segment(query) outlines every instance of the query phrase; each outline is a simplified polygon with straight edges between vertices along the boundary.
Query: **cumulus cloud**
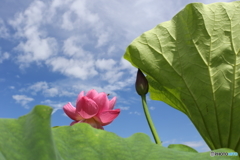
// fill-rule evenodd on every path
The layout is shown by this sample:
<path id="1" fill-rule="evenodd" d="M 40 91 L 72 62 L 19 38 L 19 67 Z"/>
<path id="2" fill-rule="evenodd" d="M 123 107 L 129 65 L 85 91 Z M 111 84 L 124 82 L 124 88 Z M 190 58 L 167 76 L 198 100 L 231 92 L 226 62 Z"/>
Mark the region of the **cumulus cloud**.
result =
<path id="1" fill-rule="evenodd" d="M 58 88 L 53 87 L 49 87 L 48 83 L 44 81 L 40 81 L 42 82 L 38 82 L 32 85 L 27 88 L 27 91 L 29 91 L 34 95 L 38 94 L 36 93 L 38 92 L 42 92 L 43 95 L 47 97 L 54 97 L 58 95 L 59 93 Z"/>
<path id="2" fill-rule="evenodd" d="M 30 36 L 28 40 L 26 42 L 22 42 L 15 48 L 21 51 L 23 51 L 23 54 L 19 55 L 18 60 L 21 62 L 25 63 L 35 61 L 45 60 L 49 58 L 53 53 L 54 55 L 54 49 L 56 45 L 55 39 L 53 38 L 40 38 L 40 36 L 35 33 L 34 34 Z"/>
<path id="3" fill-rule="evenodd" d="M 155 107 L 152 107 L 151 105 L 150 110 L 155 110 Z"/>
<path id="4" fill-rule="evenodd" d="M 63 46 L 64 54 L 70 57 L 79 58 L 79 57 L 83 57 L 87 54 L 90 54 L 81 47 L 85 42 L 82 41 L 80 37 L 74 36 L 70 36 L 72 37 L 67 38 L 64 42 Z M 84 36 L 81 38 L 86 39 L 86 37 Z"/>
<path id="5" fill-rule="evenodd" d="M 13 86 L 9 86 L 10 89 L 15 89 L 15 87 Z"/>
<path id="6" fill-rule="evenodd" d="M 96 64 L 97 68 L 99 68 L 101 70 L 111 70 L 114 66 L 116 63 L 116 61 L 112 59 L 98 59 L 95 64 Z"/>
<path id="7" fill-rule="evenodd" d="M 129 114 L 134 114 L 140 116 L 142 114 L 140 112 L 136 111 L 132 112 L 129 112 Z"/>
<path id="8" fill-rule="evenodd" d="M 44 2 L 40 1 L 35 1 L 31 3 L 31 5 L 23 12 L 17 13 L 14 20 L 10 20 L 9 23 L 10 24 L 17 30 L 16 35 L 16 37 L 23 38 L 26 40 L 21 40 L 17 47 L 14 49 L 18 50 L 22 52 L 17 58 L 19 62 L 20 62 L 22 66 L 28 66 L 28 63 L 45 60 L 56 53 L 57 47 L 57 43 L 54 37 L 47 37 L 47 33 L 42 29 L 41 28 L 45 21 L 45 17 L 48 13 L 44 12 L 46 10 L 46 6 Z"/>
<path id="9" fill-rule="evenodd" d="M 0 18 L 0 38 L 8 38 L 9 36 L 9 32 L 6 26 L 4 21 Z"/>
<path id="10" fill-rule="evenodd" d="M 53 2 L 52 8 L 53 7 L 55 11 L 56 9 L 61 7 L 61 8 L 65 7 L 65 12 L 63 15 L 63 21 L 62 26 L 63 28 L 68 30 L 72 30 L 79 26 L 80 25 L 91 25 L 89 26 L 95 25 L 98 21 L 99 23 L 99 18 L 97 14 L 93 13 L 88 7 L 89 6 L 89 2 L 87 2 L 84 0 L 77 0 L 73 1 L 68 1 L 66 5 L 66 2 L 58 2 L 58 5 L 53 5 L 57 3 L 55 2 L 57 1 Z"/>
<path id="11" fill-rule="evenodd" d="M 122 86 L 123 87 L 128 86 L 122 84 L 129 84 L 126 76 L 133 71 L 133 67 L 125 62 L 121 57 L 124 52 L 125 46 L 121 43 L 124 38 L 123 34 L 129 34 L 126 30 L 129 26 L 126 27 L 124 18 L 117 19 L 108 15 L 111 11 L 114 15 L 117 11 L 112 10 L 112 7 L 118 10 L 119 12 L 123 12 L 118 9 L 119 5 L 118 3 L 114 3 L 103 6 L 108 10 L 96 9 L 103 4 L 99 2 L 94 3 L 92 2 L 79 0 L 73 1 L 64 1 L 54 0 L 47 3 L 44 1 L 35 0 L 23 11 L 16 14 L 14 19 L 10 20 L 9 24 L 16 30 L 15 34 L 15 38 L 19 38 L 20 42 L 15 49 L 21 52 L 16 56 L 21 68 L 28 67 L 32 62 L 43 63 L 49 67 L 53 72 L 57 72 L 67 77 L 85 80 L 98 79 L 98 84 L 103 84 L 110 90 L 118 89 Z M 130 15 L 124 12 L 123 17 L 128 19 Z M 128 43 L 133 39 L 129 39 L 123 42 Z M 123 5 L 128 5 L 127 1 L 123 1 Z M 118 26 L 111 22 L 117 22 Z M 122 78 L 126 78 L 126 80 L 122 80 Z M 96 86 L 101 88 L 103 86 Z"/>
<path id="12" fill-rule="evenodd" d="M 12 98 L 17 101 L 15 102 L 20 104 L 27 109 L 30 108 L 26 105 L 29 103 L 34 100 L 34 99 L 25 95 L 13 95 Z"/>
<path id="13" fill-rule="evenodd" d="M 127 106 L 126 107 L 120 106 L 118 107 L 114 107 L 116 108 L 120 108 L 122 110 L 129 110 L 131 108 Z"/>
<path id="14" fill-rule="evenodd" d="M 88 78 L 90 78 L 98 74 L 94 67 L 94 62 L 91 55 L 86 55 L 86 57 L 82 59 L 69 59 L 62 57 L 58 57 L 47 61 L 47 64 L 50 64 L 52 67 L 53 71 L 57 71 L 67 76 L 72 77 L 78 78 L 84 80 Z"/>
<path id="15" fill-rule="evenodd" d="M 1 63 L 5 60 L 9 59 L 10 55 L 8 52 L 1 53 L 1 49 L 0 52 L 0 63 Z"/>
<path id="16" fill-rule="evenodd" d="M 105 32 L 101 33 L 98 37 L 98 39 L 96 47 L 100 47 L 104 45 L 108 42 L 109 38 L 109 36 L 108 32 Z"/>
<path id="17" fill-rule="evenodd" d="M 37 93 L 35 92 L 39 92 L 39 91 L 48 89 L 48 85 L 47 82 L 38 82 L 32 85 L 27 89 L 32 90 L 32 93 L 35 94 Z"/>
<path id="18" fill-rule="evenodd" d="M 45 81 L 41 81 L 34 83 L 27 87 L 20 89 L 21 92 L 28 92 L 35 96 L 36 95 L 40 94 L 44 96 L 45 97 L 53 98 L 54 97 L 60 97 L 67 96 L 65 97 L 77 96 L 77 95 L 81 90 L 85 90 L 88 91 L 87 89 L 93 89 L 89 86 L 90 87 L 86 89 L 86 87 L 85 85 L 80 85 L 80 89 L 79 86 L 74 80 L 64 79 L 66 80 L 62 80 L 56 81 L 53 83 L 49 83 Z"/>

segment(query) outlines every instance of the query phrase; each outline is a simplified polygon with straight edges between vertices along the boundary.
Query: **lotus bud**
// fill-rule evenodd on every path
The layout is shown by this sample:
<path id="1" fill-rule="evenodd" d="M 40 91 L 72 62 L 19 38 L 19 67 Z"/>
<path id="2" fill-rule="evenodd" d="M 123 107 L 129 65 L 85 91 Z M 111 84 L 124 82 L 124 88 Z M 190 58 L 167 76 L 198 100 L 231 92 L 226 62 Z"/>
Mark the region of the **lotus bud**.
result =
<path id="1" fill-rule="evenodd" d="M 148 88 L 149 88 L 147 79 L 146 78 L 143 73 L 142 73 L 140 69 L 138 69 L 136 80 L 135 87 L 137 92 L 140 96 L 145 95 L 148 93 Z"/>

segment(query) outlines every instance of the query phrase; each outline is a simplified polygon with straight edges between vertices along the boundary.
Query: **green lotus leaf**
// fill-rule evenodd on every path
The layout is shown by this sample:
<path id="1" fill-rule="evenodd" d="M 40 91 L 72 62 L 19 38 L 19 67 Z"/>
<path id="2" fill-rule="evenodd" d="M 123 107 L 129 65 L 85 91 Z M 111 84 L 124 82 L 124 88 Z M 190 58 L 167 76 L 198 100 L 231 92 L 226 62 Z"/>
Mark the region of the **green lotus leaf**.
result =
<path id="1" fill-rule="evenodd" d="M 140 69 L 146 74 L 150 86 L 149 90 L 151 99 L 163 101 L 173 107 L 179 110 L 187 115 L 208 145 L 211 149 L 226 148 L 230 148 L 240 153 L 240 52 L 240 1 L 228 3 L 215 3 L 207 5 L 199 3 L 193 3 L 188 5 L 169 21 L 160 24 L 151 30 L 144 33 L 133 41 L 128 47 L 124 56 L 134 66 Z"/>
<path id="2" fill-rule="evenodd" d="M 17 119 L 0 119 L 0 160 L 96 160 L 116 160 L 137 160 L 142 159 L 157 160 L 161 159 L 165 160 L 172 159 L 186 160 L 195 159 L 203 160 L 212 159 L 227 159 L 239 160 L 238 156 L 232 157 L 222 156 L 210 157 L 210 152 L 200 153 L 188 152 L 184 149 L 185 145 L 182 150 L 180 145 L 178 148 L 167 148 L 153 143 L 148 136 L 142 133 L 137 133 L 128 138 L 122 138 L 113 133 L 93 128 L 89 125 L 84 123 L 71 126 L 64 126 L 53 128 L 50 125 L 50 121 L 52 109 L 48 106 L 38 105 L 30 113 Z M 215 152 L 234 152 L 230 149 L 220 149 Z"/>

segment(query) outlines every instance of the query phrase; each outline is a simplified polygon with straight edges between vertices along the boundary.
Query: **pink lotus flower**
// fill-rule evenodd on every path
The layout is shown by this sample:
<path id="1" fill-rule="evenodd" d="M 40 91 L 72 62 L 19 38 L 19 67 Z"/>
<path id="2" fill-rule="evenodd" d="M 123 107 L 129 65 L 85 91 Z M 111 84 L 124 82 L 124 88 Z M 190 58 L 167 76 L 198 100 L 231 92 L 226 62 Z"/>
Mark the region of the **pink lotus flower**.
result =
<path id="1" fill-rule="evenodd" d="M 113 110 L 113 108 L 116 102 L 116 97 L 113 98 L 109 101 L 106 93 L 100 92 L 102 93 L 98 93 L 96 90 L 92 89 L 84 97 L 84 91 L 80 92 L 77 99 L 76 104 L 76 108 L 72 106 L 70 102 L 63 107 L 64 112 L 73 120 L 75 120 L 69 125 L 72 125 L 76 123 L 86 123 L 90 124 L 93 128 L 103 129 L 102 125 L 103 126 L 110 124 L 119 114 L 121 109 L 117 109 Z"/>

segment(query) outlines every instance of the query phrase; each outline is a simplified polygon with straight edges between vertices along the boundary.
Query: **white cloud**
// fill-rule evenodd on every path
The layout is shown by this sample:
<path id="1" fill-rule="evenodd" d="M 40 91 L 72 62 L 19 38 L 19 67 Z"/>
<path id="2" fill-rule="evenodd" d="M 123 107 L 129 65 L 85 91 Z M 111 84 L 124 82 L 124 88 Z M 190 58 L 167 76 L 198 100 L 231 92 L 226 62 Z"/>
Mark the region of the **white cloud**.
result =
<path id="1" fill-rule="evenodd" d="M 61 8 L 64 12 L 62 18 L 61 28 L 69 31 L 76 30 L 84 31 L 86 27 L 90 27 L 91 28 L 96 32 L 95 36 L 100 38 L 103 39 L 103 38 L 99 36 L 101 35 L 95 31 L 98 31 L 94 29 L 94 27 L 97 28 L 102 26 L 101 21 L 99 21 L 99 18 L 97 14 L 90 10 L 89 6 L 93 6 L 91 5 L 89 5 L 89 1 L 86 2 L 85 0 L 78 0 L 65 2 L 61 1 L 61 2 L 55 0 L 51 7 L 54 12 L 56 17 L 57 13 L 55 11 Z M 98 27 L 94 25 L 98 24 Z"/>
<path id="2" fill-rule="evenodd" d="M 16 36 L 19 37 L 26 39 L 25 41 L 22 40 L 16 48 L 18 50 L 23 52 L 18 56 L 18 60 L 21 64 L 22 67 L 25 67 L 29 65 L 28 63 L 30 63 L 34 61 L 39 61 L 48 59 L 48 58 L 56 53 L 57 47 L 57 42 L 55 38 L 51 37 L 47 37 L 47 36 L 46 32 L 42 31 L 41 27 L 45 22 L 45 16 L 47 15 L 46 10 L 46 6 L 44 2 L 36 0 L 37 1 L 32 2 L 30 6 L 23 12 L 19 13 L 16 15 L 14 20 L 10 20 L 9 23 L 10 24 L 17 30 Z"/>
<path id="3" fill-rule="evenodd" d="M 78 78 L 84 80 L 88 78 L 92 77 L 98 74 L 94 67 L 94 62 L 92 56 L 88 55 L 85 56 L 87 57 L 80 59 L 68 59 L 63 57 L 59 57 L 52 59 L 48 60 L 47 64 L 51 65 L 53 69 L 53 71 L 58 71 L 63 74 L 67 76 Z"/>
<path id="4" fill-rule="evenodd" d="M 74 2 L 70 4 L 70 7 L 71 11 L 78 15 L 79 18 L 84 21 L 90 24 L 94 24 L 95 25 L 99 20 L 99 18 L 97 14 L 92 12 L 95 10 L 92 11 L 88 8 L 89 4 L 89 2 L 85 0 L 76 0 L 71 2 Z"/>
<path id="5" fill-rule="evenodd" d="M 79 37 L 73 36 L 72 36 L 68 38 L 64 41 L 63 50 L 64 50 L 64 54 L 70 56 L 74 56 L 76 58 L 82 57 L 87 54 L 89 53 L 87 51 L 83 51 L 85 50 L 80 46 L 84 43 L 82 41 Z M 83 39 L 87 37 L 82 37 Z"/>
<path id="6" fill-rule="evenodd" d="M 63 17 L 63 22 L 61 26 L 62 26 L 63 29 L 70 30 L 70 31 L 73 30 L 75 25 L 74 24 L 71 19 L 72 12 L 68 11 L 64 13 L 62 19 Z"/>
<path id="7" fill-rule="evenodd" d="M 150 110 L 155 110 L 155 107 L 150 107 Z"/>
<path id="8" fill-rule="evenodd" d="M 46 96 L 55 97 L 57 95 L 58 95 L 59 92 L 57 88 L 50 88 L 48 89 L 43 91 L 43 94 L 46 94 Z"/>
<path id="9" fill-rule="evenodd" d="M 3 20 L 0 18 L 0 38 L 8 38 L 9 37 L 9 33 L 7 28 Z"/>
<path id="10" fill-rule="evenodd" d="M 29 86 L 21 89 L 20 91 L 23 92 L 29 92 L 33 95 L 41 94 L 42 95 L 45 97 L 58 97 L 67 96 L 65 97 L 77 96 L 77 94 L 83 89 L 75 88 L 76 82 L 68 79 L 64 79 L 66 80 L 55 81 L 54 83 L 48 83 L 45 81 L 35 82 L 37 83 L 32 84 Z"/>
<path id="11" fill-rule="evenodd" d="M 111 84 L 115 83 L 120 80 L 124 73 L 120 71 L 117 69 L 113 69 L 106 72 L 106 73 L 102 75 L 103 80 L 105 80 L 109 82 Z"/>
<path id="12" fill-rule="evenodd" d="M 106 81 L 110 84 L 116 83 L 116 82 L 120 80 L 124 74 L 124 72 L 122 70 L 121 66 L 117 65 L 119 66 L 115 65 L 118 63 L 112 59 L 98 59 L 96 62 L 96 67 L 102 71 L 103 72 L 99 73 L 101 76 L 102 80 Z"/>
<path id="13" fill-rule="evenodd" d="M 100 82 L 107 82 L 108 88 L 120 88 L 112 85 L 110 85 L 117 82 L 127 74 L 132 72 L 122 71 L 130 68 L 128 63 L 124 62 L 121 57 L 124 51 L 122 46 L 119 42 L 122 38 L 122 33 L 127 33 L 125 32 L 115 32 L 116 27 L 115 24 L 109 21 L 117 21 L 112 17 L 108 17 L 106 10 L 96 10 L 96 6 L 100 6 L 103 4 L 99 2 L 94 3 L 87 1 L 78 0 L 74 1 L 64 1 L 54 0 L 48 4 L 42 1 L 37 0 L 32 2 L 26 10 L 17 14 L 9 23 L 16 29 L 16 38 L 22 38 L 16 49 L 23 52 L 17 56 L 20 67 L 28 67 L 31 62 L 44 63 L 51 68 L 53 72 L 59 72 L 67 77 L 76 78 L 83 80 L 94 78 L 94 79 L 98 78 Z M 118 4 L 115 3 L 114 7 L 118 10 Z M 113 7 L 109 4 L 103 7 Z M 123 31 L 123 29 L 120 25 L 119 30 Z M 117 52 L 122 54 L 112 54 Z M 110 37 L 112 41 L 108 41 Z M 105 58 L 107 53 L 108 58 Z M 123 14 L 128 17 L 126 13 Z"/>
<path id="14" fill-rule="evenodd" d="M 136 111 L 132 112 L 129 112 L 129 114 L 141 115 L 141 113 Z"/>
<path id="15" fill-rule="evenodd" d="M 1 53 L 1 49 L 0 52 L 0 63 L 1 63 L 5 60 L 9 59 L 10 55 L 8 52 Z"/>
<path id="16" fill-rule="evenodd" d="M 132 67 L 129 62 L 128 62 L 122 58 L 121 58 L 120 62 L 116 62 L 115 60 L 111 59 L 100 59 L 96 61 L 96 67 L 102 71 L 102 72 L 98 74 L 101 75 L 101 79 L 108 82 L 109 85 L 107 86 L 109 87 L 113 85 L 117 88 L 124 85 L 124 87 L 134 83 L 136 75 L 136 68 Z M 129 74 L 130 77 L 127 78 L 125 77 L 126 73 Z M 124 80 L 123 78 L 124 76 Z"/>
<path id="17" fill-rule="evenodd" d="M 129 110 L 130 107 L 125 107 L 119 106 L 121 107 L 117 107 L 115 108 L 120 108 L 122 110 Z"/>
<path id="18" fill-rule="evenodd" d="M 30 108 L 26 105 L 29 103 L 34 100 L 34 99 L 25 95 L 13 95 L 12 98 L 17 101 L 15 102 L 20 104 L 27 109 Z"/>
<path id="19" fill-rule="evenodd" d="M 54 87 L 49 87 L 48 83 L 44 81 L 40 82 L 38 82 L 28 87 L 26 91 L 30 91 L 34 96 L 35 94 L 36 96 L 37 92 L 41 92 L 45 97 L 54 97 L 58 95 L 59 95 L 59 91 L 58 88 Z"/>
<path id="20" fill-rule="evenodd" d="M 47 82 L 38 82 L 34 84 L 29 87 L 28 89 L 32 91 L 33 94 L 36 94 L 36 92 L 40 92 L 39 91 L 48 89 L 48 85 Z"/>
<path id="21" fill-rule="evenodd" d="M 98 37 L 97 46 L 95 47 L 100 47 L 104 45 L 108 42 L 109 38 L 109 34 L 106 32 L 101 33 Z"/>
<path id="22" fill-rule="evenodd" d="M 9 86 L 10 89 L 15 89 L 15 87 L 13 86 Z"/>
<path id="23" fill-rule="evenodd" d="M 98 59 L 96 62 L 97 69 L 98 68 L 101 70 L 112 70 L 112 69 L 116 63 L 116 61 L 112 59 Z"/>
<path id="24" fill-rule="evenodd" d="M 54 38 L 40 38 L 40 35 L 37 35 L 37 30 L 34 34 L 33 32 L 32 35 L 27 38 L 29 39 L 25 42 L 22 42 L 18 45 L 16 49 L 17 49 L 24 52 L 23 54 L 18 57 L 18 60 L 23 63 L 35 61 L 44 60 L 48 59 L 49 57 L 55 53 L 55 51 L 57 44 Z"/>
<path id="25" fill-rule="evenodd" d="M 115 46 L 116 45 L 112 45 L 108 48 L 107 53 L 110 55 L 116 51 L 117 50 Z"/>

